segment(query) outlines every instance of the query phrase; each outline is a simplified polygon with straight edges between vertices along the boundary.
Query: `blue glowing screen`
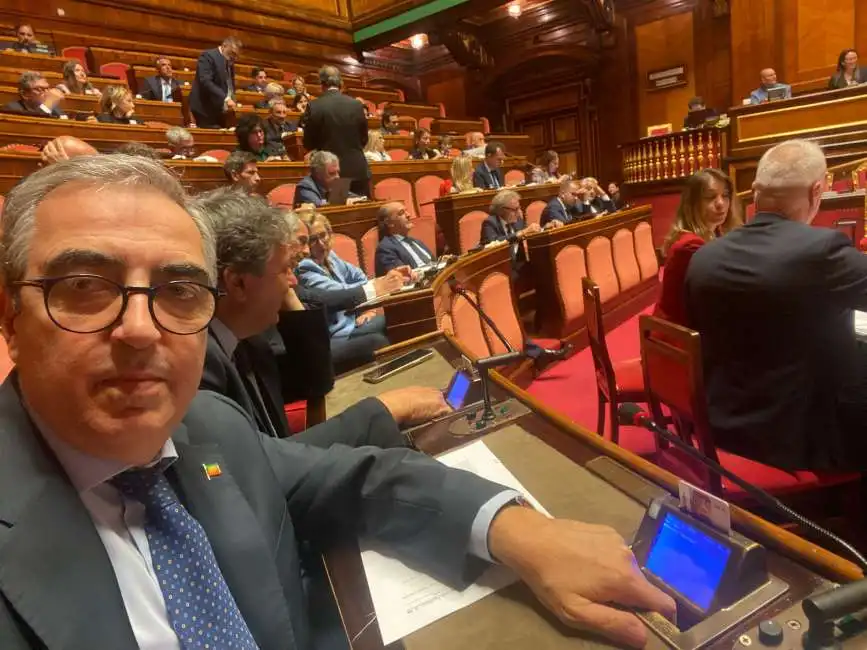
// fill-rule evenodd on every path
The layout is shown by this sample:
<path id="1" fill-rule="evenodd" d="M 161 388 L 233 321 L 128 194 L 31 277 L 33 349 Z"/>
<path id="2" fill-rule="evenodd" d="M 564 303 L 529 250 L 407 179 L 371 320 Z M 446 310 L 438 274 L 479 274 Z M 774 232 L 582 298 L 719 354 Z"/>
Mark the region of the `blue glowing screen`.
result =
<path id="1" fill-rule="evenodd" d="M 645 565 L 646 569 L 701 609 L 706 610 L 710 607 L 731 553 L 730 548 L 714 539 L 696 527 L 667 511 L 662 523 L 651 546 Z"/>
<path id="2" fill-rule="evenodd" d="M 454 409 L 459 409 L 463 407 L 471 383 L 469 375 L 463 372 L 459 372 L 455 376 L 453 381 L 446 396 L 446 400 L 450 407 Z"/>

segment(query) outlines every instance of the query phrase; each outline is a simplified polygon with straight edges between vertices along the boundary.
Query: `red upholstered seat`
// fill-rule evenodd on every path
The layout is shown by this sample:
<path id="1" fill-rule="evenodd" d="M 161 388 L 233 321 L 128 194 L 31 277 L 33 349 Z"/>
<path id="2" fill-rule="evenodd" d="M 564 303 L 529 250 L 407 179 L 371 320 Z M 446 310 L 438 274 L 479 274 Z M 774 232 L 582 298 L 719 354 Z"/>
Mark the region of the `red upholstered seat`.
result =
<path id="1" fill-rule="evenodd" d="M 218 149 L 204 151 L 201 155 L 216 158 L 220 163 L 224 163 L 230 154 L 228 150 Z"/>
<path id="2" fill-rule="evenodd" d="M 83 46 L 72 46 L 63 48 L 61 55 L 63 58 L 68 60 L 73 59 L 77 60 L 82 66 L 86 72 L 89 72 L 87 61 L 87 47 Z"/>
<path id="3" fill-rule="evenodd" d="M 284 405 L 284 410 L 290 430 L 295 434 L 307 428 L 306 417 L 307 419 L 307 405 L 306 401 L 299 401 Z"/>
<path id="4" fill-rule="evenodd" d="M 267 196 L 269 202 L 276 207 L 285 207 L 290 208 L 293 206 L 295 189 L 295 183 L 285 183 L 277 186 L 270 191 Z"/>
<path id="5" fill-rule="evenodd" d="M 617 391 L 625 401 L 643 400 L 645 395 L 643 369 L 640 357 L 636 358 L 612 363 L 615 375 Z"/>
<path id="6" fill-rule="evenodd" d="M 121 62 L 111 62 L 101 65 L 99 71 L 101 76 L 106 77 L 113 77 L 119 79 L 127 79 L 127 72 L 129 69 L 129 65 Z"/>

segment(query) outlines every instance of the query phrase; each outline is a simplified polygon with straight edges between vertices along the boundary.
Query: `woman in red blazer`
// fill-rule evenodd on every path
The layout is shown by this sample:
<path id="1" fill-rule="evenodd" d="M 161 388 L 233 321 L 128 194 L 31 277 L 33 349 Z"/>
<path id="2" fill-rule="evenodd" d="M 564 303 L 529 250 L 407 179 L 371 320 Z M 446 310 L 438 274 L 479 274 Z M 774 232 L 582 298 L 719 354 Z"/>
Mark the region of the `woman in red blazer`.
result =
<path id="1" fill-rule="evenodd" d="M 708 168 L 695 173 L 687 182 L 682 194 L 675 221 L 663 244 L 663 253 L 665 260 L 660 296 L 654 310 L 654 315 L 677 324 L 688 326 L 685 302 L 685 279 L 689 263 L 696 250 L 715 237 L 723 235 L 743 223 L 740 201 L 735 195 L 733 182 L 725 173 L 713 168 Z"/>

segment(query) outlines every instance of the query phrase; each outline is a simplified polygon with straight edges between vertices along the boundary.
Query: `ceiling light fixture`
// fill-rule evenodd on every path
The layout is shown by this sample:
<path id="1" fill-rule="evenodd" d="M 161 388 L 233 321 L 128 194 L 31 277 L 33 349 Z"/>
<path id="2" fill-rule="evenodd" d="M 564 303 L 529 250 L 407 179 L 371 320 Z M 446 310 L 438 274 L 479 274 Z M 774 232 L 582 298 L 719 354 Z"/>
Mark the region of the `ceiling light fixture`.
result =
<path id="1" fill-rule="evenodd" d="M 422 49 L 425 45 L 427 39 L 425 34 L 415 34 L 410 39 L 410 43 L 413 48 L 417 50 Z"/>
<path id="2" fill-rule="evenodd" d="M 509 15 L 513 18 L 518 18 L 521 16 L 522 10 L 519 2 L 515 1 L 508 5 L 508 9 L 507 10 Z"/>

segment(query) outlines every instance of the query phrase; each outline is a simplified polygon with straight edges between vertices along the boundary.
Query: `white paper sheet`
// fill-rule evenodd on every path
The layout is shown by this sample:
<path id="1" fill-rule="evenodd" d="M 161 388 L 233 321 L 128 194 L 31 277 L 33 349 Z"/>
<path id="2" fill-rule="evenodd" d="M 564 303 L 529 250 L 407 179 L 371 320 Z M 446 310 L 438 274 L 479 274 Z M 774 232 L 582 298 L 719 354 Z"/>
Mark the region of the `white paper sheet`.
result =
<path id="1" fill-rule="evenodd" d="M 362 540 L 362 560 L 383 641 L 387 645 L 416 631 L 514 582 L 517 578 L 507 567 L 491 566 L 476 582 L 465 589 L 458 591 L 405 565 L 400 560 L 378 553 L 373 544 Z M 482 441 L 477 441 L 440 456 L 438 460 L 448 466 L 465 470 L 518 491 L 541 512 L 547 513 Z"/>
<path id="2" fill-rule="evenodd" d="M 867 312 L 855 310 L 854 313 L 854 330 L 857 337 L 867 338 Z"/>

